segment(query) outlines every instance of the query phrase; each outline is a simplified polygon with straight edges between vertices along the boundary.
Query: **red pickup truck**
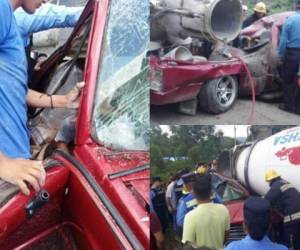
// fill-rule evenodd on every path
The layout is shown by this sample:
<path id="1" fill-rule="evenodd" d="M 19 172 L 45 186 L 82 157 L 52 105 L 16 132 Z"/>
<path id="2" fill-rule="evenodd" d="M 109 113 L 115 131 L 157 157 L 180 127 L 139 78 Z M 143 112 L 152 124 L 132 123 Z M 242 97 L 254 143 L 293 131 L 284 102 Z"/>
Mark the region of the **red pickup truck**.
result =
<path id="1" fill-rule="evenodd" d="M 32 136 L 33 158 L 44 159 L 47 174 L 44 192 L 37 195 L 33 190 L 28 198 L 7 183 L 1 182 L 0 221 L 0 249 L 80 249 L 84 250 L 131 249 L 147 249 L 150 243 L 149 228 L 149 120 L 148 104 L 149 100 L 149 85 L 146 53 L 148 45 L 149 28 L 147 22 L 149 10 L 148 1 L 130 0 L 89 0 L 83 13 L 69 40 L 45 61 L 33 77 L 32 85 L 35 89 L 49 93 L 62 93 L 73 87 L 77 81 L 84 80 L 86 84 L 83 90 L 80 107 L 77 113 L 66 110 L 35 110 L 30 120 Z M 75 139 L 67 146 L 68 151 L 54 150 L 51 146 L 55 135 L 64 120 L 71 114 L 76 120 Z"/>
<path id="2" fill-rule="evenodd" d="M 286 12 L 265 17 L 252 25 L 242 30 L 240 37 L 240 48 L 235 48 L 225 44 L 221 44 L 215 47 L 209 58 L 201 57 L 197 55 L 192 56 L 189 60 L 180 60 L 166 56 L 151 55 L 151 105 L 162 105 L 174 103 L 179 103 L 179 111 L 189 114 L 196 114 L 198 106 L 206 112 L 216 114 L 226 112 L 233 106 L 238 96 L 251 96 L 251 90 L 249 78 L 253 78 L 255 95 L 268 99 L 273 98 L 277 98 L 281 88 L 281 81 L 278 70 L 278 66 L 277 49 L 279 41 L 281 28 L 284 22 L 294 12 Z M 249 70 L 250 74 L 246 72 L 246 66 Z"/>

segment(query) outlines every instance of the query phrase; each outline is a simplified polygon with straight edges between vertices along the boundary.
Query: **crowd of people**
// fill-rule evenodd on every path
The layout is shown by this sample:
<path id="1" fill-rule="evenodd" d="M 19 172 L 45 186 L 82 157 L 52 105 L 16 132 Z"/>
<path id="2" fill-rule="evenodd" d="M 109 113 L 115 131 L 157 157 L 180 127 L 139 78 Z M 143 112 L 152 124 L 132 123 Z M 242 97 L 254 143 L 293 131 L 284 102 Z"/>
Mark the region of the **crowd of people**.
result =
<path id="1" fill-rule="evenodd" d="M 283 250 L 287 249 L 300 250 L 300 194 L 290 183 L 283 179 L 276 171 L 271 169 L 266 171 L 265 176 L 265 181 L 269 184 L 270 188 L 265 197 L 253 196 L 249 196 L 244 202 L 244 230 L 246 237 L 240 240 L 234 241 L 230 240 L 230 214 L 228 209 L 223 203 L 222 199 L 213 187 L 212 177 L 217 170 L 217 165 L 215 160 L 211 165 L 198 164 L 195 171 L 189 172 L 185 169 L 173 175 L 164 189 L 160 177 L 153 177 L 151 189 L 151 200 L 150 204 L 151 220 L 150 230 L 151 232 L 151 249 L 163 249 L 169 244 L 164 238 L 168 230 L 172 237 L 182 244 L 182 249 L 237 250 L 243 249 L 248 250 L 260 249 L 269 250 Z M 271 214 L 273 210 L 283 219 L 283 234 L 281 238 L 280 244 L 272 242 L 269 236 L 272 226 L 272 218 Z"/>

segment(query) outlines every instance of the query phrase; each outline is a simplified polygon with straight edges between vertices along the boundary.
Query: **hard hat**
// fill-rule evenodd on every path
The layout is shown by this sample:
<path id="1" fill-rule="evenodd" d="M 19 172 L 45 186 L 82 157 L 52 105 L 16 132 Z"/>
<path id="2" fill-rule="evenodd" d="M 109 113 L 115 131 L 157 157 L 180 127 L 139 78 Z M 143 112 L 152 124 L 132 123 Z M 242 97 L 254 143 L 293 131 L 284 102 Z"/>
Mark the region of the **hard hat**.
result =
<path id="1" fill-rule="evenodd" d="M 206 166 L 202 165 L 198 167 L 196 171 L 197 174 L 203 175 L 207 173 L 208 169 Z"/>
<path id="2" fill-rule="evenodd" d="M 270 169 L 266 171 L 265 174 L 265 181 L 268 182 L 269 182 L 276 178 L 280 177 L 280 176 L 275 170 L 271 169 Z"/>
<path id="3" fill-rule="evenodd" d="M 255 11 L 259 13 L 263 13 L 266 14 L 267 12 L 266 5 L 262 2 L 260 2 L 256 4 L 254 10 Z"/>
<path id="4" fill-rule="evenodd" d="M 248 11 L 248 9 L 247 5 L 242 5 L 242 10 L 244 11 Z"/>

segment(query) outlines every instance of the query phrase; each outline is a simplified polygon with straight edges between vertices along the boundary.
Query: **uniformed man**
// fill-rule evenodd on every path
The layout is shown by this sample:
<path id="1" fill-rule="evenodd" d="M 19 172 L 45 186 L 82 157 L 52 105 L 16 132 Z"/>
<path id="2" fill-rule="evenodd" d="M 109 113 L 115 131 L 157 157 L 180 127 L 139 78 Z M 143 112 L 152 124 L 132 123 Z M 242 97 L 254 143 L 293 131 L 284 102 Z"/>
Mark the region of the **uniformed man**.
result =
<path id="1" fill-rule="evenodd" d="M 183 196 L 179 199 L 176 216 L 176 231 L 177 233 L 180 237 L 181 239 L 182 234 L 183 224 L 185 215 L 190 211 L 194 209 L 197 205 L 197 201 L 194 197 L 192 193 L 192 186 L 195 180 L 195 173 L 190 173 L 185 175 L 184 176 L 183 174 L 182 179 L 184 183 L 182 192 Z"/>
<path id="2" fill-rule="evenodd" d="M 270 189 L 266 195 L 265 194 L 265 198 L 270 201 L 271 205 L 277 209 L 279 213 L 283 216 L 284 224 L 284 230 L 285 244 L 290 248 L 294 250 L 300 250 L 300 193 L 288 182 L 280 177 L 280 175 L 273 169 L 266 171 L 265 176 L 265 180 L 270 184 Z"/>
<path id="3" fill-rule="evenodd" d="M 259 249 L 268 250 L 288 250 L 287 247 L 271 242 L 267 235 L 267 233 L 270 227 L 271 217 L 270 202 L 264 198 L 252 196 L 247 199 L 244 204 L 244 228 L 247 235 L 244 239 L 237 241 L 231 242 L 224 250 L 255 250 Z"/>
<path id="4" fill-rule="evenodd" d="M 168 220 L 167 209 L 165 199 L 165 192 L 162 190 L 161 185 L 161 178 L 159 177 L 154 177 L 152 181 L 151 191 L 150 192 L 150 196 L 153 208 L 155 212 L 159 219 L 163 229 L 164 234 L 168 224 Z"/>
<path id="5" fill-rule="evenodd" d="M 260 2 L 256 4 L 254 9 L 254 13 L 244 20 L 242 28 L 245 28 L 251 25 L 255 22 L 267 15 L 267 10 L 266 5 L 262 2 Z"/>
<path id="6" fill-rule="evenodd" d="M 300 61 L 300 4 L 300 0 L 297 0 L 296 7 L 296 13 L 288 18 L 284 25 L 283 25 L 280 39 L 280 43 L 278 49 L 278 54 L 280 59 L 283 63 L 281 72 L 281 76 L 283 80 L 283 90 L 284 104 L 279 106 L 279 108 L 288 112 L 293 113 L 300 114 L 300 93 L 299 88 L 296 83 L 296 77 Z"/>
<path id="7" fill-rule="evenodd" d="M 183 193 L 182 194 L 183 186 L 183 181 L 181 177 L 189 172 L 187 169 L 183 169 L 185 170 L 180 171 L 179 175 L 180 177 L 180 179 L 175 182 L 172 192 L 171 198 L 172 202 L 172 206 L 175 208 L 179 207 L 178 206 L 178 202 L 181 197 L 182 197 Z"/>

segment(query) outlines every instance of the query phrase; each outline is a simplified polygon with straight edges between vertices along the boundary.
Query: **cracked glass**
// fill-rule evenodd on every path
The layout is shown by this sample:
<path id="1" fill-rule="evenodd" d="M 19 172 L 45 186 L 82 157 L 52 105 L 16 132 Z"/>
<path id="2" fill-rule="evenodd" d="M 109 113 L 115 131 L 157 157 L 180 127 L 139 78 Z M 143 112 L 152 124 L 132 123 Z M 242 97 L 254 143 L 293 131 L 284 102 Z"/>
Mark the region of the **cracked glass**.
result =
<path id="1" fill-rule="evenodd" d="M 93 136 L 99 143 L 116 150 L 149 150 L 149 133 L 150 129 L 149 112 L 149 76 L 148 61 L 146 56 L 149 40 L 149 26 L 148 22 L 149 14 L 149 0 L 111 0 L 110 5 L 109 17 L 106 27 L 105 36 L 102 48 L 102 57 L 99 68 L 93 115 Z"/>

